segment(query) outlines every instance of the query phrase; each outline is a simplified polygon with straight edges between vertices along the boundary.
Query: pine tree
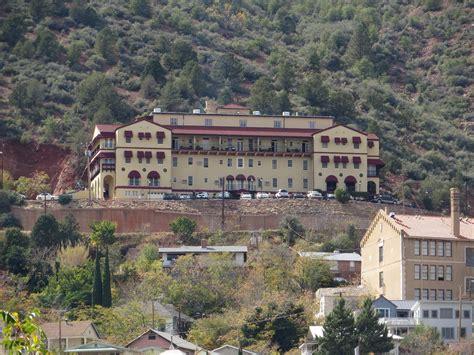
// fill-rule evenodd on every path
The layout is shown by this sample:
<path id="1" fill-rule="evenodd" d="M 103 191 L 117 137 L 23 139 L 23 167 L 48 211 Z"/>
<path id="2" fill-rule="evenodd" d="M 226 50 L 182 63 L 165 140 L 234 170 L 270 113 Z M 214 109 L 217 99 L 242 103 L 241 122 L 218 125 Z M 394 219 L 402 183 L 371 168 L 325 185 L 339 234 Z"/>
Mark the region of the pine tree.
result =
<path id="1" fill-rule="evenodd" d="M 364 57 L 370 57 L 371 53 L 371 49 L 372 43 L 369 33 L 369 25 L 363 22 L 359 22 L 356 27 L 355 31 L 351 38 L 346 52 L 346 56 L 349 62 L 352 64 L 358 61 Z"/>
<path id="2" fill-rule="evenodd" d="M 93 293 L 92 298 L 93 296 L 92 304 L 95 305 L 102 305 L 102 294 L 103 292 L 101 272 L 100 267 L 100 263 L 99 248 L 96 248 L 95 265 L 94 280 L 93 289 Z"/>
<path id="3" fill-rule="evenodd" d="M 355 330 L 354 319 L 350 310 L 345 305 L 345 300 L 341 297 L 332 312 L 327 316 L 323 330 L 324 335 L 320 342 L 320 350 L 325 354 L 330 354 L 351 355 L 354 353 L 354 349 L 357 345 L 357 337 Z"/>
<path id="4" fill-rule="evenodd" d="M 104 267 L 103 287 L 102 306 L 107 307 L 111 307 L 112 303 L 111 286 L 111 279 L 109 261 L 109 254 L 108 247 L 106 247 L 106 251 Z"/>
<path id="5" fill-rule="evenodd" d="M 378 317 L 376 312 L 372 307 L 372 301 L 370 298 L 366 298 L 363 303 L 362 310 L 355 323 L 357 336 L 358 336 L 359 340 L 360 353 L 362 354 L 371 352 L 376 353 L 385 353 L 390 351 L 394 347 L 392 343 L 391 339 L 388 335 L 388 331 L 385 325 L 378 322 Z"/>

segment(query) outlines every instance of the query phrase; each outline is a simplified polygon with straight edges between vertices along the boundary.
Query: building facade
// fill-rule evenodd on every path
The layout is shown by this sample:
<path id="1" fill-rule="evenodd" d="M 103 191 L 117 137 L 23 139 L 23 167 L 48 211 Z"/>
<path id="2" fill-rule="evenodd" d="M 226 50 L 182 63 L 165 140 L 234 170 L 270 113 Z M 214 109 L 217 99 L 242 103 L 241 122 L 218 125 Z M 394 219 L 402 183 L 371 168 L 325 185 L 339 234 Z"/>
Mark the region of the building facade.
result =
<path id="1" fill-rule="evenodd" d="M 360 284 L 361 262 L 361 256 L 356 253 L 342 253 L 335 251 L 331 253 L 325 252 L 298 252 L 298 255 L 302 257 L 307 257 L 315 259 L 320 259 L 325 261 L 329 263 L 331 272 L 333 273 L 335 278 L 343 279 L 354 284 Z"/>
<path id="2" fill-rule="evenodd" d="M 261 115 L 237 104 L 220 107 L 209 105 L 205 114 L 196 109 L 193 113 L 163 113 L 157 108 L 152 115 L 125 125 L 96 125 L 90 147 L 91 186 L 94 199 L 113 198 L 152 199 L 162 197 L 164 192 L 192 193 L 202 191 L 217 192 L 222 190 L 222 182 L 227 191 L 275 191 L 279 189 L 286 189 L 291 192 L 303 192 L 314 189 L 332 192 L 339 186 L 351 191 L 377 193 L 379 189 L 379 169 L 384 165 L 379 156 L 379 137 L 342 125 L 335 124 L 333 117 L 311 116 L 293 116 L 286 112 L 281 116 Z"/>
<path id="3" fill-rule="evenodd" d="M 361 273 L 362 283 L 376 294 L 383 295 L 389 299 L 405 299 L 441 301 L 458 300 L 460 296 L 470 299 L 474 289 L 474 222 L 467 218 L 460 218 L 459 207 L 459 192 L 455 189 L 451 189 L 451 217 L 402 215 L 396 215 L 383 210 L 379 211 L 368 229 L 361 242 L 362 269 Z"/>

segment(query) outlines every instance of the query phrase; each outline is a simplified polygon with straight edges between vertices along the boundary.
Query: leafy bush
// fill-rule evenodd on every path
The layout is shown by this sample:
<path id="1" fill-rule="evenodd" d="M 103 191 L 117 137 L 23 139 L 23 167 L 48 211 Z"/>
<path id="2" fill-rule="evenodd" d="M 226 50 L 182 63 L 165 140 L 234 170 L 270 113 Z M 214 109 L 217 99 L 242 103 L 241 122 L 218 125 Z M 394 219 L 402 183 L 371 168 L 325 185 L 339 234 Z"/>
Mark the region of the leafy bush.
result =
<path id="1" fill-rule="evenodd" d="M 335 197 L 337 201 L 341 203 L 345 203 L 349 201 L 350 200 L 350 196 L 348 192 L 345 190 L 341 188 L 337 188 L 335 192 Z"/>
<path id="2" fill-rule="evenodd" d="M 170 229 L 178 238 L 183 244 L 192 244 L 196 241 L 193 238 L 193 233 L 196 231 L 197 222 L 187 217 L 179 217 L 170 224 Z"/>
<path id="3" fill-rule="evenodd" d="M 58 197 L 58 201 L 62 206 L 69 204 L 72 200 L 73 198 L 71 194 L 62 194 Z"/>
<path id="4" fill-rule="evenodd" d="M 21 225 L 18 219 L 11 213 L 1 213 L 0 216 L 0 228 L 20 227 L 21 227 Z"/>

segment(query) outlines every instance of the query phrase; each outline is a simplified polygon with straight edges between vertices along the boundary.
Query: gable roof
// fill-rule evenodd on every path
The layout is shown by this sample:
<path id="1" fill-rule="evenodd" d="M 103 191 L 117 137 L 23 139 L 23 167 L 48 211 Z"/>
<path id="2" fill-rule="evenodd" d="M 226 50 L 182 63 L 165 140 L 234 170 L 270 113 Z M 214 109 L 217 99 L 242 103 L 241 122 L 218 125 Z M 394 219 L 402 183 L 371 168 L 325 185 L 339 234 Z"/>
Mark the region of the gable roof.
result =
<path id="1" fill-rule="evenodd" d="M 134 342 L 150 332 L 150 331 L 153 332 L 167 341 L 173 344 L 175 347 L 194 351 L 197 350 L 201 349 L 199 346 L 179 337 L 179 336 L 164 332 L 153 329 L 150 328 L 124 346 L 128 349 Z"/>
<path id="2" fill-rule="evenodd" d="M 134 350 L 129 349 L 116 345 L 110 344 L 103 342 L 97 341 L 85 344 L 73 348 L 69 348 L 63 351 L 69 353 L 75 353 L 106 352 L 120 353 L 127 352 L 137 352 Z"/>
<path id="3" fill-rule="evenodd" d="M 334 129 L 338 127 L 342 127 L 353 131 L 363 135 L 368 136 L 368 135 L 366 132 L 350 127 L 343 124 L 337 124 L 320 130 L 319 131 L 314 133 L 314 135 L 316 135 L 329 130 Z"/>
<path id="4" fill-rule="evenodd" d="M 415 305 L 418 301 L 416 300 L 391 300 L 393 301 L 389 301 L 396 306 L 397 310 L 411 310 Z"/>
<path id="5" fill-rule="evenodd" d="M 222 346 L 211 351 L 214 352 L 219 353 L 219 350 L 226 349 L 226 348 L 230 348 L 235 350 L 239 350 L 239 348 L 238 347 L 226 344 Z M 242 349 L 242 353 L 244 354 L 253 355 L 258 355 L 258 353 L 257 352 L 249 351 L 251 350 Z"/>
<path id="6" fill-rule="evenodd" d="M 121 127 L 121 125 L 115 124 L 97 124 L 96 126 L 97 130 L 101 133 L 114 133 L 117 128 Z"/>
<path id="7" fill-rule="evenodd" d="M 97 330 L 92 321 L 88 320 L 86 321 L 75 321 L 61 322 L 61 335 L 63 338 L 70 337 L 76 337 L 83 336 L 87 329 L 91 326 L 96 333 L 98 338 L 101 338 Z M 50 322 L 40 325 L 48 339 L 59 339 L 59 322 Z"/>
<path id="8" fill-rule="evenodd" d="M 391 300 L 387 299 L 384 295 L 380 295 L 378 298 L 373 301 L 373 303 L 379 300 L 383 300 L 391 304 L 396 308 L 397 307 Z"/>

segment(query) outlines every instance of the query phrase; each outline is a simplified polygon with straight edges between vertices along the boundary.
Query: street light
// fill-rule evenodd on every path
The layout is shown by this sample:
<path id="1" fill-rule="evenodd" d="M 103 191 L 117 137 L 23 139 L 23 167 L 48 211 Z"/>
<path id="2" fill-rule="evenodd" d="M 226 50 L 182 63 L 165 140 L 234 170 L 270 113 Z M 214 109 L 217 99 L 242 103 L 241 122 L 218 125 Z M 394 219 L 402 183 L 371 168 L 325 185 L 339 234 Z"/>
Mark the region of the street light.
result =
<path id="1" fill-rule="evenodd" d="M 260 186 L 261 192 L 262 194 L 263 190 L 263 178 L 259 178 L 258 181 Z"/>

